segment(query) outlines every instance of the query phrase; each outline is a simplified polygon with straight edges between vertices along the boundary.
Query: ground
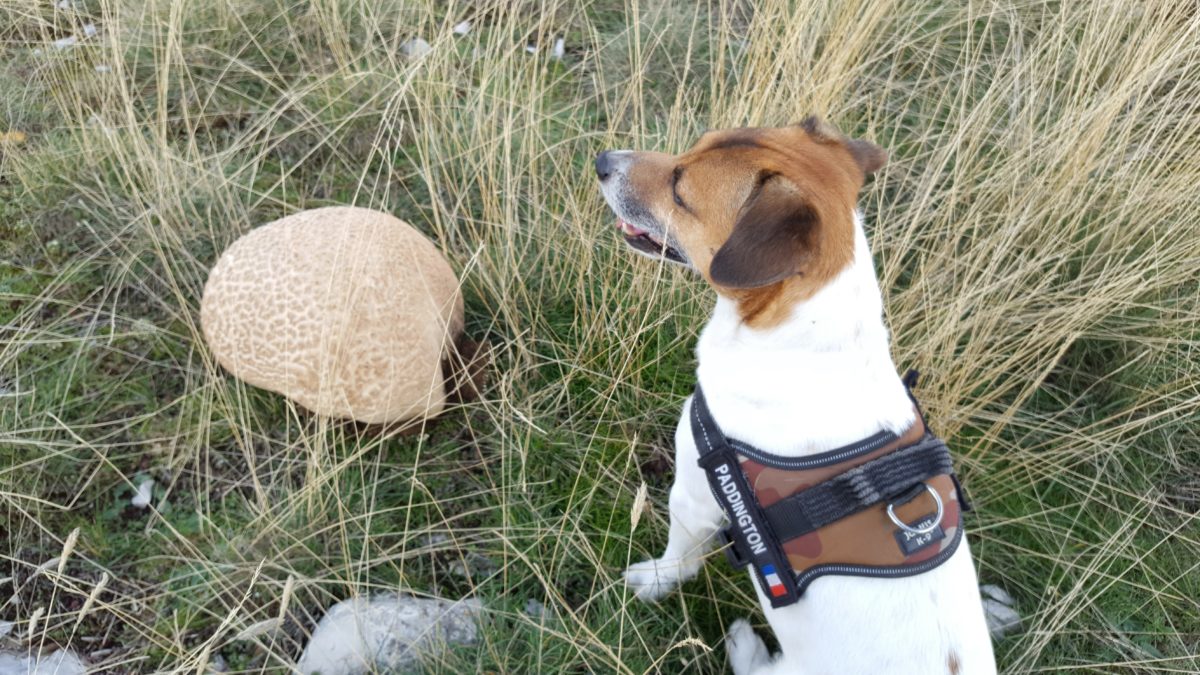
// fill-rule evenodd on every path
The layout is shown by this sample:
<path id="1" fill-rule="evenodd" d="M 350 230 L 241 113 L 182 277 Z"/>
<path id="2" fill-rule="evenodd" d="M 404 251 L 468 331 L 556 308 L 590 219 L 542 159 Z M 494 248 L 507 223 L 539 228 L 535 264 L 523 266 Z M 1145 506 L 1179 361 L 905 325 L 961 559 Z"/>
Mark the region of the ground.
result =
<path id="1" fill-rule="evenodd" d="M 1011 591 L 1025 622 L 996 648 L 1005 671 L 1195 672 L 1200 669 L 1200 359 L 1200 154 L 1200 17 L 1174 2 L 753 2 L 496 0 L 482 3 L 253 0 L 0 2 L 0 598 L 0 621 L 15 622 L 8 644 L 73 647 L 104 672 L 196 671 L 221 664 L 235 672 L 288 672 L 321 612 L 339 599 L 383 589 L 481 599 L 488 608 L 483 641 L 428 665 L 431 672 L 723 672 L 723 631 L 739 617 L 763 624 L 749 581 L 717 558 L 679 592 L 652 607 L 630 599 L 619 572 L 664 545 L 673 422 L 693 382 L 693 344 L 713 297 L 693 277 L 622 251 L 589 169 L 594 153 L 610 147 L 684 148 L 706 127 L 792 123 L 813 112 L 888 149 L 891 162 L 866 188 L 861 204 L 879 268 L 898 365 L 922 369 L 921 395 L 936 430 L 949 440 L 977 510 L 967 522 L 981 579 Z M 366 430 L 306 414 L 275 395 L 238 384 L 211 361 L 198 332 L 198 302 L 207 271 L 224 247 L 254 226 L 293 211 L 335 203 L 384 209 L 411 222 L 441 246 L 464 281 L 469 334 L 492 345 L 493 371 L 481 397 L 406 435 Z M 406 59 L 401 45 L 415 36 L 430 41 L 430 54 Z M 137 484 L 156 481 L 149 509 L 130 505 Z M 641 486 L 649 488 L 644 512 L 632 513 Z"/>

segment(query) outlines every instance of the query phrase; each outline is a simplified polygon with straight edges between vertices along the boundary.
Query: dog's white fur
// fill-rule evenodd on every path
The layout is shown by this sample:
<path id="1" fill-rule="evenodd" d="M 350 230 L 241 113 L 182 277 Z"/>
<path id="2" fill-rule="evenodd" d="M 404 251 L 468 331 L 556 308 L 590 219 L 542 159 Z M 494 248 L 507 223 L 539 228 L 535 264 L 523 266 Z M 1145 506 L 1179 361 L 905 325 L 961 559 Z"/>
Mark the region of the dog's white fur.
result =
<path id="1" fill-rule="evenodd" d="M 807 456 L 854 442 L 885 428 L 900 433 L 914 421 L 914 412 L 890 356 L 879 288 L 860 216 L 855 213 L 855 259 L 836 279 L 794 309 L 788 320 L 772 329 L 756 330 L 741 322 L 734 301 L 721 297 L 698 342 L 698 375 L 716 421 L 727 435 L 781 456 Z M 733 671 L 739 675 L 776 673 L 825 674 L 931 674 L 956 672 L 966 675 L 995 673 L 995 663 L 966 538 L 948 561 L 930 572 L 897 580 L 826 575 L 813 581 L 797 604 L 774 610 L 754 580 L 766 616 L 784 650 L 773 658 L 744 619 L 730 626 L 726 648 Z M 690 427 L 690 397 L 685 404 L 676 433 L 676 478 L 670 493 L 670 540 L 661 558 L 632 565 L 626 572 L 627 583 L 641 599 L 655 600 L 697 573 L 724 517 L 699 466 Z"/>

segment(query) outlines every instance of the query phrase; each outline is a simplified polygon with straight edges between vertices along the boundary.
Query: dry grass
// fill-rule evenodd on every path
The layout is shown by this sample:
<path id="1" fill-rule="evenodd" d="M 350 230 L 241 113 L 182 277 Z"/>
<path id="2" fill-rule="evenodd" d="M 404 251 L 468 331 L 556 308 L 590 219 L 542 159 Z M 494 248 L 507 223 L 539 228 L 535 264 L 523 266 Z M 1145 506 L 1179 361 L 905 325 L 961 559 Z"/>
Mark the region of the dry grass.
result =
<path id="1" fill-rule="evenodd" d="M 620 146 L 683 148 L 706 126 L 788 123 L 814 111 L 889 148 L 893 158 L 862 198 L 885 291 L 898 364 L 924 370 L 923 401 L 957 452 L 978 510 L 970 527 L 982 579 L 1009 588 L 1026 618 L 1023 632 L 997 645 L 1007 671 L 1193 672 L 1200 668 L 1198 457 L 1200 306 L 1200 14 L 1182 2 L 757 2 L 605 2 L 375 3 L 340 0 L 85 2 L 72 12 L 21 0 L 0 0 L 0 125 L 30 133 L 26 143 L 0 145 L 0 319 L 0 529 L 0 613 L 22 645 L 72 645 L 106 672 L 199 672 L 219 656 L 236 671 L 287 671 L 323 609 L 342 597 L 383 589 L 483 597 L 490 609 L 485 641 L 431 666 L 446 671 L 721 671 L 723 625 L 757 610 L 747 581 L 718 562 L 659 608 L 633 604 L 618 582 L 623 565 L 657 550 L 665 536 L 663 464 L 675 409 L 691 382 L 691 345 L 711 300 L 688 275 L 632 259 L 617 245 L 588 164 L 598 149 Z M 199 291 L 218 252 L 253 226 L 287 212 L 334 202 L 387 209 L 420 226 L 444 248 L 465 281 L 470 332 L 494 344 L 498 367 L 482 400 L 450 413 L 416 437 L 371 436 L 303 414 L 222 374 L 203 350 L 196 321 Z M 141 476 L 159 481 L 150 513 L 124 508 Z M 631 538 L 631 504 L 645 482 L 653 509 Z M 399 45 L 417 34 L 433 43 L 430 56 L 405 60 Z M 68 50 L 50 46 L 90 21 L 100 32 Z M 244 630 L 283 613 L 283 628 L 245 639 Z M 567 35 L 568 54 L 560 63 L 547 54 L 555 36 Z M 456 38 L 450 26 L 471 16 L 473 32 Z M 463 578 L 452 565 L 491 559 Z M 524 611 L 530 598 L 548 607 L 541 617 Z"/>

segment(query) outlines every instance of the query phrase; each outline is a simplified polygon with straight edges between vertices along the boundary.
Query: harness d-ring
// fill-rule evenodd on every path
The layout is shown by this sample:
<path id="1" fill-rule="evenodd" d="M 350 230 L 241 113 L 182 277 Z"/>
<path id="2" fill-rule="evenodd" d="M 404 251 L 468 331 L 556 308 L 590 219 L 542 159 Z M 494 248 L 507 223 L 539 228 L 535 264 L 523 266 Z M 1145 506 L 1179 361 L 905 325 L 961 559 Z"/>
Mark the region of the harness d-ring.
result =
<path id="1" fill-rule="evenodd" d="M 933 532 L 940 524 L 944 515 L 944 504 L 938 492 L 926 483 L 922 485 L 930 495 L 934 498 L 937 508 L 936 514 L 932 522 L 926 527 L 913 527 L 906 524 L 897 517 L 894 511 L 894 505 L 889 503 L 887 509 L 887 514 L 894 524 L 903 530 L 912 534 L 923 535 Z"/>

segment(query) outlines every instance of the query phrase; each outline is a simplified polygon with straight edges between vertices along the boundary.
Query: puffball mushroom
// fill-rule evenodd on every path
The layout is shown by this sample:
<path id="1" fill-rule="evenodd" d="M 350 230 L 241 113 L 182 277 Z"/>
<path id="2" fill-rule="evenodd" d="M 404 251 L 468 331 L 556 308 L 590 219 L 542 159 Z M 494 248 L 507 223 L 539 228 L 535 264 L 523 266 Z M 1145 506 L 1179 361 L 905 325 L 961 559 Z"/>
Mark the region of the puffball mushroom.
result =
<path id="1" fill-rule="evenodd" d="M 448 392 L 441 365 L 463 329 L 463 305 L 457 278 L 437 248 L 412 226 L 386 213 L 356 207 L 328 207 L 299 212 L 256 228 L 229 247 L 215 264 L 203 292 L 200 317 L 203 335 L 217 363 L 244 382 L 282 394 L 315 413 L 370 423 L 391 423 L 434 416 L 442 411 Z"/>

